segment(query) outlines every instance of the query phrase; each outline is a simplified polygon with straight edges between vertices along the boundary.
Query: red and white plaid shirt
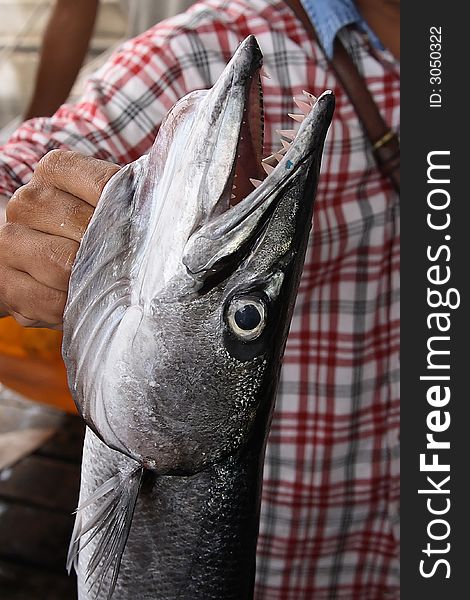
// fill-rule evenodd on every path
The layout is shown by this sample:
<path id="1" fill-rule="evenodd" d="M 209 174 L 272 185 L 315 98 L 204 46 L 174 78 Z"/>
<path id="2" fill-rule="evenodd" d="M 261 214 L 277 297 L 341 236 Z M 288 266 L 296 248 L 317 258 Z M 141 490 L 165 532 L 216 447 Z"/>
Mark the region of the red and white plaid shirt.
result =
<path id="1" fill-rule="evenodd" d="M 20 185 L 26 183 L 40 157 L 53 148 L 67 148 L 125 165 L 149 150 L 162 118 L 177 100 L 191 90 L 211 87 L 241 40 L 251 33 L 257 36 L 271 80 L 263 80 L 267 154 L 280 145 L 274 130 L 293 127 L 287 113 L 296 111 L 292 98 L 306 89 L 317 95 L 329 87 L 335 91 L 338 107 L 326 142 L 311 238 L 284 361 L 279 393 L 266 456 L 258 556 L 256 598 L 265 600 L 380 599 L 398 598 L 398 437 L 399 417 L 398 362 L 399 324 L 398 298 L 399 274 L 398 199 L 389 181 L 379 175 L 368 144 L 351 104 L 319 50 L 289 8 L 281 0 L 205 0 L 185 14 L 159 24 L 135 40 L 127 42 L 90 81 L 82 101 L 76 105 L 64 105 L 53 117 L 27 121 L 0 151 L 0 193 L 10 194 Z M 373 49 L 363 34 L 353 30 L 342 32 L 385 120 L 397 131 L 399 124 L 399 68 L 389 53 Z"/>

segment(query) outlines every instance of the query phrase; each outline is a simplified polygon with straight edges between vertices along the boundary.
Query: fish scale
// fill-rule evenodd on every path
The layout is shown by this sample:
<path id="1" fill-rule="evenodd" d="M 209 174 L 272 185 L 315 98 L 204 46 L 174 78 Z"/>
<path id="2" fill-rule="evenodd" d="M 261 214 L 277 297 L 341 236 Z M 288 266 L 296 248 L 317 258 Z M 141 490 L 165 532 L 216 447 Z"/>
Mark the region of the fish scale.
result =
<path id="1" fill-rule="evenodd" d="M 255 455 L 249 454 L 245 457 L 232 456 L 222 463 L 189 477 L 157 476 L 150 474 L 142 485 L 135 509 L 132 525 L 123 556 L 115 598 L 138 598 L 142 600 L 196 598 L 237 600 L 252 597 L 253 574 L 252 553 L 247 554 L 247 542 L 255 547 L 256 537 L 251 532 L 257 527 L 258 515 L 252 508 L 257 502 L 261 466 Z M 84 449 L 82 497 L 86 497 L 117 470 L 133 466 L 125 458 L 109 448 L 88 429 Z M 84 576 L 91 552 L 86 546 L 79 557 L 79 600 L 90 598 Z M 91 507 L 85 511 L 85 518 L 92 515 L 93 511 Z M 105 586 L 99 598 L 106 598 Z M 198 552 L 187 552 L 195 548 Z"/>

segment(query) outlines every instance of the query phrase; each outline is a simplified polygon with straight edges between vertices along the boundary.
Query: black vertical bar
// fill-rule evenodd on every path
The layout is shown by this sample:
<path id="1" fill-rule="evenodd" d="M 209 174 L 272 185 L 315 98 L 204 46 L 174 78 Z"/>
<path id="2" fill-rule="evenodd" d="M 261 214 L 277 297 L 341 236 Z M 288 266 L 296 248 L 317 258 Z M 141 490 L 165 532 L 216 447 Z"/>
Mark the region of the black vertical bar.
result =
<path id="1" fill-rule="evenodd" d="M 467 585 L 470 574 L 470 395 L 470 332 L 469 295 L 470 261 L 469 194 L 467 181 L 470 177 L 469 120 L 469 102 L 465 92 L 468 76 L 470 30 L 458 4 L 429 0 L 424 3 L 405 2 L 402 8 L 401 166 L 402 244 L 402 536 L 401 556 L 402 576 L 402 599 L 454 599 L 470 596 Z M 427 466 L 435 459 L 438 469 L 450 467 L 449 471 L 425 471 L 420 468 L 420 454 L 424 454 Z M 450 449 L 425 447 L 436 442 L 450 443 Z M 430 163 L 450 166 L 450 169 L 433 168 L 427 173 Z M 429 354 L 428 343 L 432 351 L 450 351 L 450 354 Z M 439 291 L 443 300 L 455 307 L 440 305 Z M 451 393 L 447 403 L 445 393 Z"/>

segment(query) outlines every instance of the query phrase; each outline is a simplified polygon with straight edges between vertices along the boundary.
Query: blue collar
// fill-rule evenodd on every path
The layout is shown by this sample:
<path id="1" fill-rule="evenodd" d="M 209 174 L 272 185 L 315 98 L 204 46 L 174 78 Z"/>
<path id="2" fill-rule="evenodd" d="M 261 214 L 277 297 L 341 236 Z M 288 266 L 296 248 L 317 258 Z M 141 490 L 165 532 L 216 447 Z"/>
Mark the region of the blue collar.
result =
<path id="1" fill-rule="evenodd" d="M 363 18 L 352 0 L 300 0 L 308 16 L 314 25 L 319 39 L 327 54 L 331 59 L 333 52 L 333 42 L 338 32 L 344 27 L 351 24 L 355 24 L 362 30 L 368 34 L 371 42 L 377 49 L 383 49 L 383 46 L 374 32 L 372 31 Z"/>

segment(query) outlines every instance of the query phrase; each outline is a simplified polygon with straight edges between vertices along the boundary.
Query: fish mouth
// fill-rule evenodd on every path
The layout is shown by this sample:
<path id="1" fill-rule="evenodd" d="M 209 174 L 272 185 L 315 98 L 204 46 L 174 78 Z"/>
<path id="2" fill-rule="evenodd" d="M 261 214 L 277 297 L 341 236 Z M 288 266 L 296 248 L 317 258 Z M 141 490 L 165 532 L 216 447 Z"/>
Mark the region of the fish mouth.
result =
<path id="1" fill-rule="evenodd" d="M 299 196 L 308 195 L 309 186 L 311 190 L 310 198 L 312 203 L 317 182 L 324 142 L 334 112 L 335 100 L 333 92 L 327 90 L 318 98 L 304 90 L 302 96 L 293 97 L 300 113 L 290 115 L 299 129 L 277 131 L 280 138 L 280 148 L 268 157 L 262 159 L 264 130 L 263 103 L 260 75 L 262 66 L 255 67 L 247 85 L 243 120 L 240 126 L 238 148 L 224 192 L 215 205 L 209 219 L 190 236 L 184 250 L 183 261 L 188 273 L 197 284 L 199 293 L 208 291 L 232 274 L 240 264 L 253 256 L 261 236 L 270 228 L 272 239 L 276 232 L 272 230 L 280 224 L 273 224 L 273 216 L 283 202 L 291 202 L 292 190 L 300 188 L 304 191 Z M 291 230 L 297 232 L 306 213 L 301 202 L 293 202 L 292 209 L 297 226 Z M 255 37 L 249 42 L 257 45 Z"/>
<path id="2" fill-rule="evenodd" d="M 213 126 L 218 129 L 218 135 L 213 137 L 213 162 L 219 165 L 219 176 L 226 184 L 213 184 L 210 177 L 204 178 L 204 187 L 208 187 L 214 195 L 203 202 L 203 218 L 198 225 L 198 229 L 227 211 L 248 196 L 253 188 L 249 178 L 261 178 L 265 175 L 262 166 L 264 135 L 264 120 L 263 97 L 261 82 L 263 56 L 255 37 L 251 34 L 240 45 L 227 67 L 220 80 L 208 94 L 207 104 L 213 111 Z M 212 168 L 211 177 L 216 176 L 216 169 Z"/>
<path id="3" fill-rule="evenodd" d="M 264 138 L 264 113 L 262 88 L 260 75 L 262 71 L 262 65 L 256 59 L 252 66 L 254 70 L 247 80 L 243 117 L 240 127 L 237 149 L 224 193 L 215 206 L 212 217 L 228 210 L 249 195 L 253 188 L 252 179 L 263 177 L 262 158 Z"/>

